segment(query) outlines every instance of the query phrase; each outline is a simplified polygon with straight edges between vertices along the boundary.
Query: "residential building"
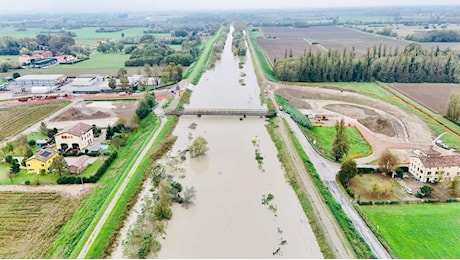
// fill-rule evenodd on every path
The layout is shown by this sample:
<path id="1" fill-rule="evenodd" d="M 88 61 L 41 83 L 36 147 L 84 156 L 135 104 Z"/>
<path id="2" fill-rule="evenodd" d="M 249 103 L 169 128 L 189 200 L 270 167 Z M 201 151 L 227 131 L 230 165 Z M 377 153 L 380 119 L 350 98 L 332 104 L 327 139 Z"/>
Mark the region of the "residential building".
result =
<path id="1" fill-rule="evenodd" d="M 75 125 L 62 131 L 57 133 L 55 136 L 56 147 L 62 151 L 66 151 L 70 149 L 77 152 L 85 150 L 89 146 L 93 144 L 94 140 L 93 132 L 92 130 L 92 126 L 87 124 L 79 123 Z"/>
<path id="2" fill-rule="evenodd" d="M 33 173 L 38 174 L 42 172 L 43 170 L 47 172 L 49 171 L 49 168 L 51 164 L 54 159 L 58 155 L 57 151 L 47 148 L 45 149 L 40 150 L 34 155 L 26 160 L 26 166 L 28 173 Z"/>
<path id="3" fill-rule="evenodd" d="M 412 157 L 410 161 L 409 172 L 419 180 L 422 182 L 440 182 L 446 180 L 453 180 L 457 175 L 460 179 L 460 155 L 447 155 L 445 156 L 428 156 Z"/>

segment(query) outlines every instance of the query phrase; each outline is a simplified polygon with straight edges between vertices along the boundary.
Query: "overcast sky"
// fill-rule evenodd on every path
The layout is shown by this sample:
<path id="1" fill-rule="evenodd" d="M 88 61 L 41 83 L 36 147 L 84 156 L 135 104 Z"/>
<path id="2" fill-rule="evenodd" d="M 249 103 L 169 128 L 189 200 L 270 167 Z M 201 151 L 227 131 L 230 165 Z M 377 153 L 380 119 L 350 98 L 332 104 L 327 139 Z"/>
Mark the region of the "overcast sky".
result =
<path id="1" fill-rule="evenodd" d="M 24 12 L 46 13 L 55 12 L 85 12 L 140 11 L 169 10 L 211 10 L 242 9 L 264 9 L 287 8 L 309 8 L 332 7 L 383 6 L 420 5 L 460 5 L 460 0 L 358 0 L 258 0 L 0 0 L 0 13 L 15 12 L 13 13 Z"/>

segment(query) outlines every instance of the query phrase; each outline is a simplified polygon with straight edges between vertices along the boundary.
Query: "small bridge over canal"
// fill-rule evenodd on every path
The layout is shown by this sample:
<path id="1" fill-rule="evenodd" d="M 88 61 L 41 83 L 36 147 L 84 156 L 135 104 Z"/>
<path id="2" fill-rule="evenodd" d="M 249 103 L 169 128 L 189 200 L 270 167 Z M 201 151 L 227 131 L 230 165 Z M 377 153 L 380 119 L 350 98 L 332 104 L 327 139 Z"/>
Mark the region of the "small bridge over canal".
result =
<path id="1" fill-rule="evenodd" d="M 260 116 L 260 117 L 265 116 L 271 116 L 275 114 L 267 109 L 229 109 L 223 108 L 225 109 L 213 108 L 207 108 L 205 109 L 199 108 L 197 109 L 193 109 L 175 110 L 165 111 L 165 115 L 178 115 L 176 116 L 185 115 L 195 115 L 200 116 L 204 115 L 219 116 Z"/>

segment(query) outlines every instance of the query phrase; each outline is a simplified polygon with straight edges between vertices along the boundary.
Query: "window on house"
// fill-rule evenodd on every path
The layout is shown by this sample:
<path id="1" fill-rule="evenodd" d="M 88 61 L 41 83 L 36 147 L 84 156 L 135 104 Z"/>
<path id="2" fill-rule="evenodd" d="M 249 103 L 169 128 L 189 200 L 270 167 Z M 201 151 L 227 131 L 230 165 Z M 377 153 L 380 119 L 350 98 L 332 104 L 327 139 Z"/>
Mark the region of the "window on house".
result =
<path id="1" fill-rule="evenodd" d="M 26 165 L 29 167 L 32 165 L 28 164 Z"/>
<path id="2" fill-rule="evenodd" d="M 427 175 L 431 175 L 431 172 L 427 172 Z"/>
<path id="3" fill-rule="evenodd" d="M 41 164 L 41 166 L 46 166 L 43 164 Z"/>
<path id="4" fill-rule="evenodd" d="M 447 172 L 447 176 L 451 175 L 449 174 L 451 173 Z"/>

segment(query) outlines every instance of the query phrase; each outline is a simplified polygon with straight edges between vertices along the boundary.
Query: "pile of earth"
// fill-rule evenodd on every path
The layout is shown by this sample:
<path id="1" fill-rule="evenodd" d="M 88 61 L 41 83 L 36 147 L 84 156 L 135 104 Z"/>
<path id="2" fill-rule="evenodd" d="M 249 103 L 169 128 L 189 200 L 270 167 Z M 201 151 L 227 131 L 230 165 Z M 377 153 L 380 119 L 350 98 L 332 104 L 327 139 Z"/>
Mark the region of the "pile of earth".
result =
<path id="1" fill-rule="evenodd" d="M 375 111 L 375 110 L 367 107 L 345 104 L 331 104 L 323 107 L 328 110 L 359 120 L 357 121 L 373 132 L 383 134 L 389 137 L 396 137 L 396 131 L 394 125 L 391 120 Z"/>
<path id="2" fill-rule="evenodd" d="M 78 120 L 93 119 L 97 119 L 108 118 L 112 116 L 110 113 L 105 113 L 107 112 L 88 110 L 84 111 L 84 112 L 75 108 L 71 108 L 51 120 L 51 121 L 55 122 L 58 121 L 69 121 Z"/>

